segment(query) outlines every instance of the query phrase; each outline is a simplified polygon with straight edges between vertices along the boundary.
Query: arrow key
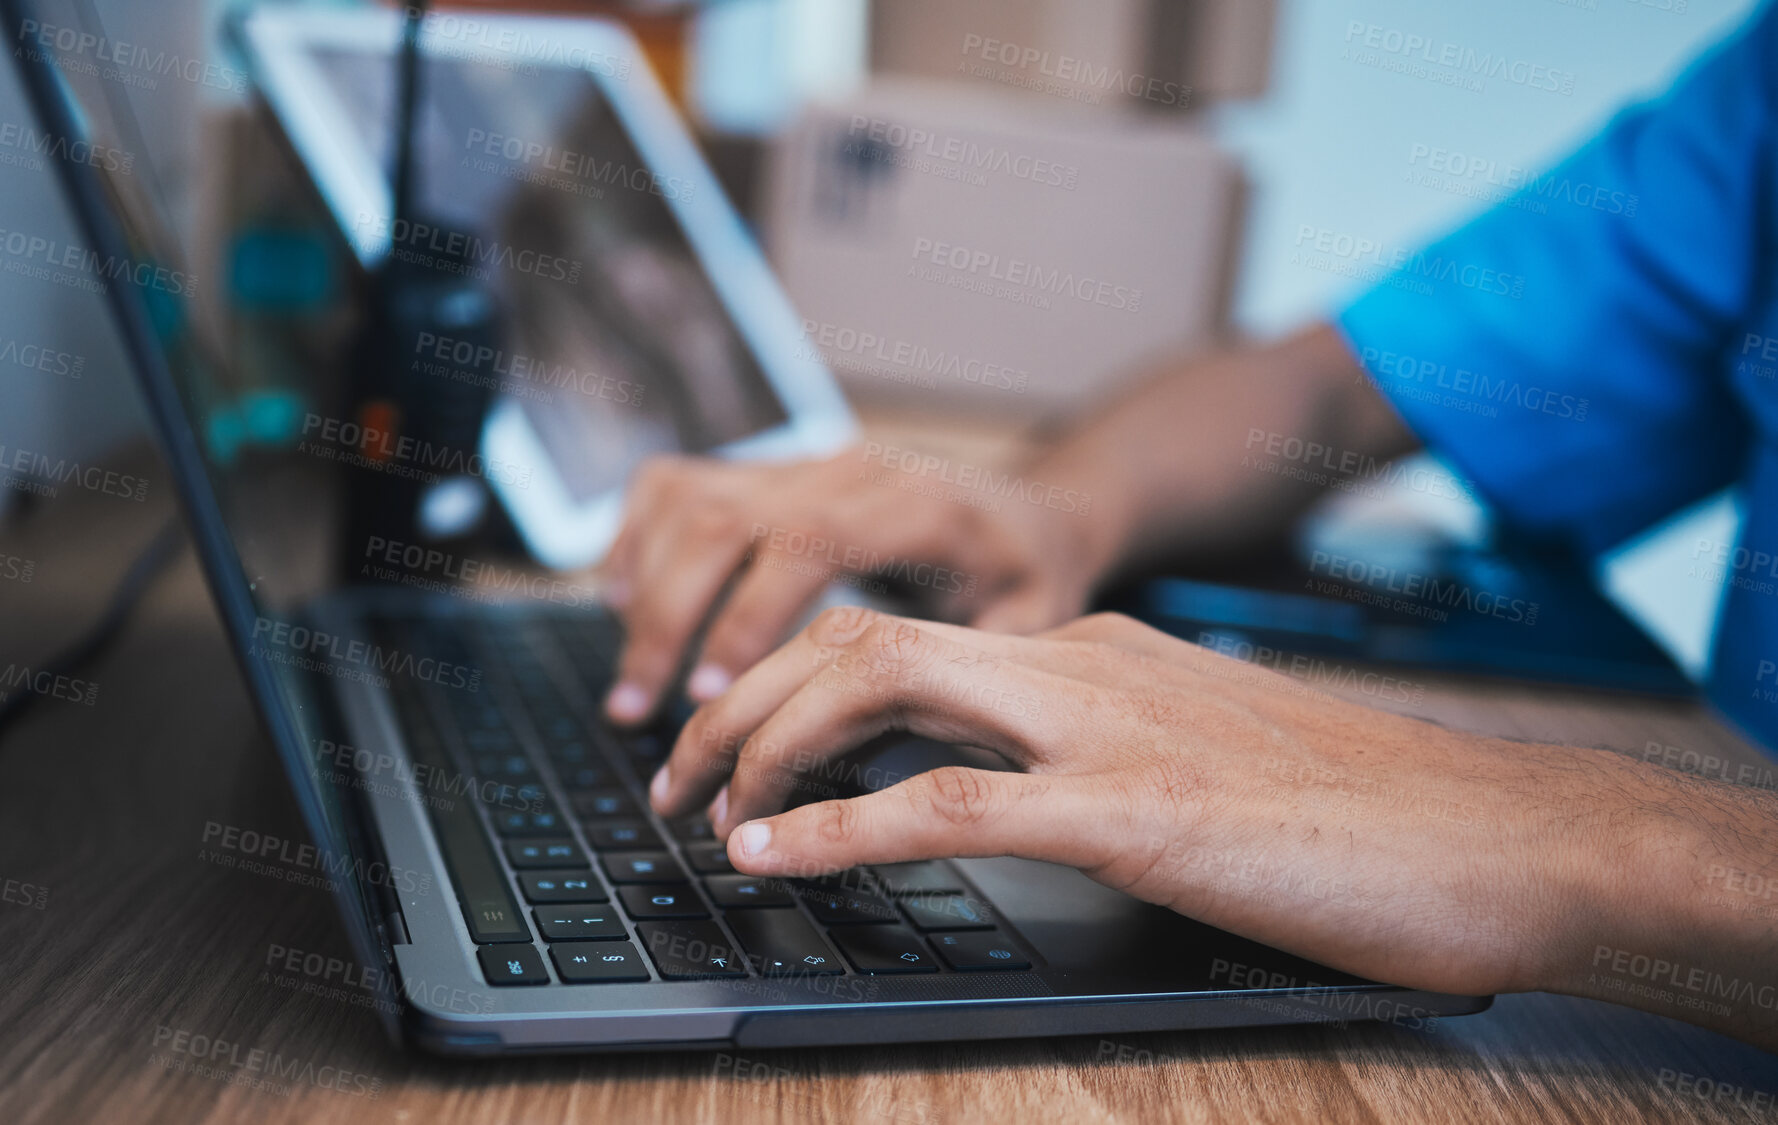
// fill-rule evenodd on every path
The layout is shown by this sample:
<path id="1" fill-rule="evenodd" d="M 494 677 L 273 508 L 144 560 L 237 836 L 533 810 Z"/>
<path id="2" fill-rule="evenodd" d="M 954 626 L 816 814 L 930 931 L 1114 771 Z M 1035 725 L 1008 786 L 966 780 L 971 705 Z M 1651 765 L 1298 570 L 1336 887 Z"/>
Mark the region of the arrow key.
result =
<path id="1" fill-rule="evenodd" d="M 638 925 L 639 936 L 663 978 L 671 980 L 746 976 L 746 971 L 740 954 L 718 926 L 711 921 L 674 921 L 670 922 L 645 922 Z"/>
<path id="2" fill-rule="evenodd" d="M 938 967 L 915 932 L 903 925 L 859 925 L 833 929 L 832 936 L 861 972 L 876 974 L 922 973 L 936 972 Z"/>
<path id="3" fill-rule="evenodd" d="M 757 971 L 766 976 L 804 975 L 815 976 L 835 975 L 843 971 L 843 965 L 827 944 L 799 912 L 792 909 L 736 910 L 725 917 Z"/>

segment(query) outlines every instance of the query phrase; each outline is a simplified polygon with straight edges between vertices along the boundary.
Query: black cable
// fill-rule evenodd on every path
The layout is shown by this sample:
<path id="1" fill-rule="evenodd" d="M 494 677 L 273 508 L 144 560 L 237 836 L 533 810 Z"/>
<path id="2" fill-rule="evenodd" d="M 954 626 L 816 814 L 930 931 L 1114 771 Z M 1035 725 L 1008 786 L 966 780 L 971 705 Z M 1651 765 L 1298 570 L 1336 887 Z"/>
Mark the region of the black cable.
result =
<path id="1" fill-rule="evenodd" d="M 117 636 L 154 581 L 176 558 L 185 541 L 181 519 L 175 514 L 166 521 L 132 563 L 117 586 L 107 607 L 98 622 L 78 641 L 40 666 L 39 675 L 72 676 L 99 656 Z M 43 696 L 33 690 L 20 690 L 0 703 L 0 735 Z"/>
<path id="2" fill-rule="evenodd" d="M 420 92 L 420 39 L 430 0 L 408 0 L 398 66 L 396 158 L 393 194 L 393 220 L 398 221 L 414 219 L 415 200 L 414 133 L 418 126 Z"/>

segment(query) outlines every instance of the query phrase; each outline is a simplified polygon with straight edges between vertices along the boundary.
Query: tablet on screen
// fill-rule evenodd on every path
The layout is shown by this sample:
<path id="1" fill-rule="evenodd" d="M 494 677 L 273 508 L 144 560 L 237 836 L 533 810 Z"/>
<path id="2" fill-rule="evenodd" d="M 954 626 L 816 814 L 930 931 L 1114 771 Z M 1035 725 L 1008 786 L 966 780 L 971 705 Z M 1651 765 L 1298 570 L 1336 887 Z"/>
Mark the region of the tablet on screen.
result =
<path id="1" fill-rule="evenodd" d="M 569 569 L 599 561 L 621 524 L 623 491 L 638 462 L 652 454 L 687 452 L 734 458 L 802 458 L 834 452 L 854 436 L 853 418 L 829 372 L 802 342 L 800 325 L 765 262 L 627 32 L 603 21 L 444 14 L 430 17 L 420 38 L 425 70 L 415 136 L 416 208 L 433 230 L 393 219 L 394 74 L 401 24 L 399 13 L 269 10 L 247 17 L 242 32 L 262 94 L 361 265 L 374 270 L 393 254 L 425 254 L 443 239 L 472 240 L 476 273 L 501 307 L 503 332 L 493 351 L 442 331 L 416 341 L 414 362 L 435 365 L 443 378 L 472 369 L 501 388 L 481 438 L 489 461 L 531 467 L 523 481 L 491 481 L 529 547 L 546 564 Z"/>

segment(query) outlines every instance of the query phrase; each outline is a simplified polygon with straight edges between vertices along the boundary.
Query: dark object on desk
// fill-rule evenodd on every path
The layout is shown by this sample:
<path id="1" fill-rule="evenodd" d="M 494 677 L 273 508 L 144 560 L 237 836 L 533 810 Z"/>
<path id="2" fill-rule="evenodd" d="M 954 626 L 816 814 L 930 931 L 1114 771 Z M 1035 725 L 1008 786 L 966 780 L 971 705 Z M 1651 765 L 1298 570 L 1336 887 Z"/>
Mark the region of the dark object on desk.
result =
<path id="1" fill-rule="evenodd" d="M 1159 578 L 1113 594 L 1107 605 L 1182 638 L 1272 668 L 1287 654 L 1302 654 L 1463 674 L 1496 676 L 1676 696 L 1693 696 L 1697 689 L 1661 649 L 1598 592 L 1584 574 L 1556 566 L 1509 560 L 1496 553 L 1454 549 L 1439 552 L 1434 568 L 1408 574 L 1341 560 L 1337 566 L 1326 560 L 1271 588 L 1233 586 L 1179 578 Z"/>
<path id="2" fill-rule="evenodd" d="M 403 441 L 416 442 L 450 460 L 468 460 L 478 448 L 495 381 L 486 371 L 470 371 L 469 378 L 439 379 L 414 362 L 417 341 L 442 338 L 461 342 L 472 357 L 499 355 L 500 330 L 495 297 L 476 281 L 467 240 L 451 239 L 440 245 L 419 233 L 450 228 L 420 211 L 415 133 L 425 71 L 418 43 L 429 0 L 409 0 L 398 58 L 393 186 L 394 209 L 390 252 L 368 280 L 369 315 L 364 318 L 347 396 L 354 417 L 364 430 L 365 456 L 387 460 Z M 362 566 L 363 544 L 377 538 L 414 542 L 449 539 L 474 529 L 488 504 L 484 483 L 465 473 L 427 483 L 409 473 L 376 473 L 348 494 L 351 506 L 340 564 L 349 571 Z M 437 497 L 429 512 L 425 509 L 428 492 Z"/>

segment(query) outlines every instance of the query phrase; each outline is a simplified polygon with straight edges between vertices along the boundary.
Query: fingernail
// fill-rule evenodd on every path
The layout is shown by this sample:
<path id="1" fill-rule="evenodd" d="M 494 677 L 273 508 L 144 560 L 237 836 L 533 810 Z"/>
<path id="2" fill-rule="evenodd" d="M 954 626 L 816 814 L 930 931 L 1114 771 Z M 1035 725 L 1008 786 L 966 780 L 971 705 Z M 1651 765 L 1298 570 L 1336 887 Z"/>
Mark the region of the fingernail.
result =
<path id="1" fill-rule="evenodd" d="M 771 828 L 766 823 L 757 821 L 745 824 L 739 830 L 739 840 L 741 853 L 748 857 L 756 857 L 762 854 L 768 846 L 771 836 Z"/>
<path id="2" fill-rule="evenodd" d="M 664 764 L 654 776 L 650 785 L 650 795 L 653 802 L 657 807 L 665 803 L 670 786 L 669 767 Z"/>
<path id="3" fill-rule="evenodd" d="M 607 700 L 607 709 L 613 718 L 623 721 L 636 721 L 646 717 L 649 700 L 647 693 L 641 688 L 633 683 L 623 682 L 614 687 Z"/>
<path id="4" fill-rule="evenodd" d="M 707 702 L 722 695 L 732 683 L 732 678 L 726 670 L 715 664 L 705 663 L 698 666 L 689 678 L 687 685 L 687 693 L 697 702 Z"/>
<path id="5" fill-rule="evenodd" d="M 711 824 L 720 825 L 726 817 L 729 803 L 729 788 L 725 785 L 715 799 L 711 807 Z"/>

